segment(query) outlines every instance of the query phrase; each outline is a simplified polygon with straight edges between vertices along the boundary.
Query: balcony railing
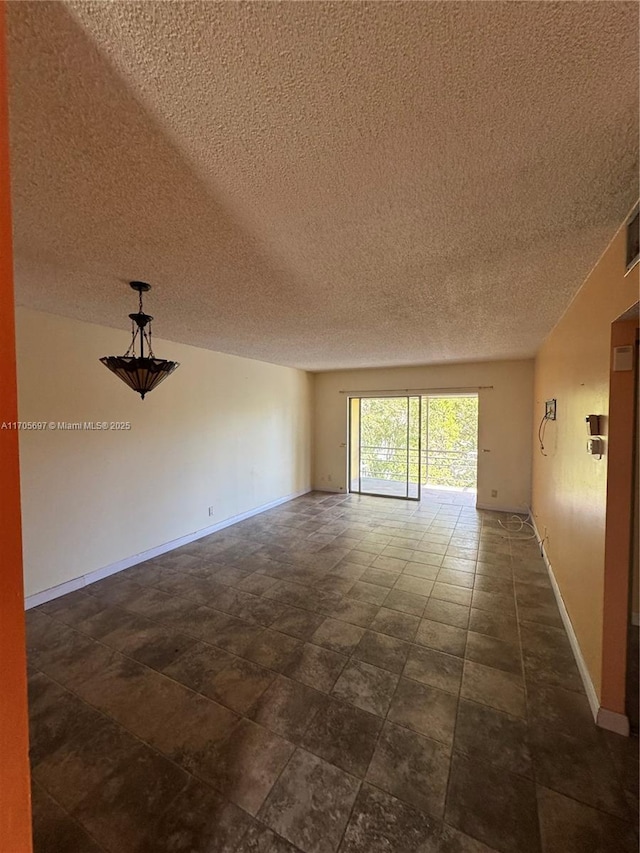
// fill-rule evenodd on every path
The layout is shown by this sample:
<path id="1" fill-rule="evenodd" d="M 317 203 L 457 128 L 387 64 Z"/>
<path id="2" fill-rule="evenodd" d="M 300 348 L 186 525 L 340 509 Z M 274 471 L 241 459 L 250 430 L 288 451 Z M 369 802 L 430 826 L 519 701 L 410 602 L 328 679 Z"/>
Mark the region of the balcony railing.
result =
<path id="1" fill-rule="evenodd" d="M 427 486 L 447 486 L 455 488 L 475 488 L 477 465 L 477 451 L 424 449 L 419 455 L 418 450 L 394 447 L 367 445 L 360 445 L 360 474 L 362 478 L 400 482 L 417 482 L 419 470 L 421 483 Z"/>

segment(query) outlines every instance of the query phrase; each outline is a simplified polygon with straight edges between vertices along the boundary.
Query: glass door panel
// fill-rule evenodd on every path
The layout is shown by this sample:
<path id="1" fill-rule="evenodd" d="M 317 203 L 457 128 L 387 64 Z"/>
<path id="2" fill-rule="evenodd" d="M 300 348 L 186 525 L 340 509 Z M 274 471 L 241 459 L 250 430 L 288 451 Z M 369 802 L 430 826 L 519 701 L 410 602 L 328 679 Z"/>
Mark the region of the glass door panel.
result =
<path id="1" fill-rule="evenodd" d="M 421 398 L 417 396 L 392 397 L 363 397 L 350 399 L 350 440 L 349 444 L 350 480 L 350 491 L 365 494 L 416 500 L 420 500 L 421 478 Z"/>

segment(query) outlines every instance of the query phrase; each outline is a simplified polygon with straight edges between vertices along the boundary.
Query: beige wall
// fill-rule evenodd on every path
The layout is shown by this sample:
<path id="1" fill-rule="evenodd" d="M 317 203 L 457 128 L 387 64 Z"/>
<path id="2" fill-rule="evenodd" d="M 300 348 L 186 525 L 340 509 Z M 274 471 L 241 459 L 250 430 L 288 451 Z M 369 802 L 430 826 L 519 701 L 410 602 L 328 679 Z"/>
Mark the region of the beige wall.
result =
<path id="1" fill-rule="evenodd" d="M 347 416 L 348 395 L 339 392 L 398 390 L 401 394 L 405 389 L 470 389 L 480 386 L 493 386 L 493 389 L 479 390 L 478 483 L 478 505 L 500 509 L 527 509 L 530 501 L 531 443 L 533 361 L 494 362 L 329 372 L 315 375 L 315 425 L 314 484 L 316 488 L 337 491 L 347 490 Z M 497 497 L 491 497 L 492 490 L 498 491 Z"/>
<path id="2" fill-rule="evenodd" d="M 182 366 L 143 401 L 97 361 L 100 356 L 124 352 L 129 342 L 129 333 L 18 308 L 17 313 L 19 412 L 21 421 L 131 421 L 131 431 L 21 431 L 20 439 L 25 579 L 26 595 L 31 595 L 273 501 L 310 488 L 311 409 L 313 377 L 304 372 L 158 340 L 154 342 L 157 355 L 178 360 Z M 213 519 L 207 514 L 210 504 L 216 509 Z"/>
<path id="3" fill-rule="evenodd" d="M 608 415 L 611 323 L 638 300 L 638 267 L 625 277 L 625 232 L 622 228 L 589 276 L 564 315 L 545 341 L 536 358 L 534 422 L 536 430 L 543 413 L 545 399 L 557 398 L 557 420 L 547 424 L 545 440 L 546 458 L 534 447 L 532 507 L 539 533 L 546 538 L 547 553 L 598 696 L 600 696 L 602 643 L 607 460 L 587 455 L 585 417 L 589 414 Z"/>

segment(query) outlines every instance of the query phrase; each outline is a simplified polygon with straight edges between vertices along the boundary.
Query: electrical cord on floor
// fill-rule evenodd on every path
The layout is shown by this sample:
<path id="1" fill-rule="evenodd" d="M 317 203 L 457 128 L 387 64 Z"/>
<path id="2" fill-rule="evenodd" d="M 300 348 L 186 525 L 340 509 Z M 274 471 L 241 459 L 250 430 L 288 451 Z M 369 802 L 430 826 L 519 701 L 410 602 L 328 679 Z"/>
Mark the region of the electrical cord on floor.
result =
<path id="1" fill-rule="evenodd" d="M 502 537 L 506 539 L 524 541 L 537 539 L 535 529 L 531 523 L 527 520 L 514 513 L 510 517 L 506 524 L 499 520 L 498 521 L 499 524 L 509 535 Z M 522 532 L 526 526 L 532 530 L 532 535 L 516 535 Z M 507 526 L 509 524 L 514 524 L 515 522 L 520 526 L 514 529 Z"/>

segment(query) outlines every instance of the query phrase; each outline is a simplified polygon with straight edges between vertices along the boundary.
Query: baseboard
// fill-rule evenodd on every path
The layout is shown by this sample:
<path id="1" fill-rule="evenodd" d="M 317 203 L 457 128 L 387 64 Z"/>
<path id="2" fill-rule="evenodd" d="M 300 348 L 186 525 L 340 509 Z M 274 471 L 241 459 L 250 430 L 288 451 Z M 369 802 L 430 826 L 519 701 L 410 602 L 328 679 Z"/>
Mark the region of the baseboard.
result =
<path id="1" fill-rule="evenodd" d="M 24 609 L 28 610 L 69 593 L 95 582 L 171 551 L 249 518 L 309 493 L 312 489 L 306 488 L 299 491 L 224 520 L 208 527 L 193 532 L 148 550 L 92 571 L 79 577 L 26 597 Z"/>
<path id="2" fill-rule="evenodd" d="M 547 569 L 562 621 L 568 637 L 585 690 L 594 719 L 597 723 L 600 710 L 600 702 L 584 658 L 568 612 L 543 543 L 536 525 L 533 513 L 529 512 L 529 517 Z"/>
<path id="3" fill-rule="evenodd" d="M 629 718 L 625 715 L 601 707 L 597 713 L 596 722 L 598 726 L 605 729 L 616 733 L 623 736 L 628 737 L 630 733 L 630 729 Z"/>

